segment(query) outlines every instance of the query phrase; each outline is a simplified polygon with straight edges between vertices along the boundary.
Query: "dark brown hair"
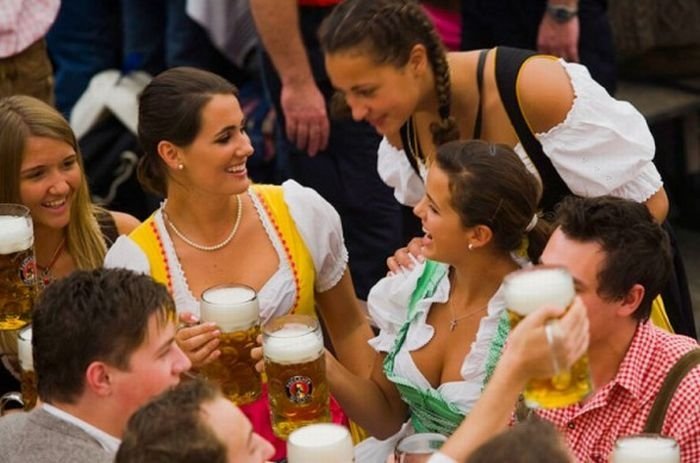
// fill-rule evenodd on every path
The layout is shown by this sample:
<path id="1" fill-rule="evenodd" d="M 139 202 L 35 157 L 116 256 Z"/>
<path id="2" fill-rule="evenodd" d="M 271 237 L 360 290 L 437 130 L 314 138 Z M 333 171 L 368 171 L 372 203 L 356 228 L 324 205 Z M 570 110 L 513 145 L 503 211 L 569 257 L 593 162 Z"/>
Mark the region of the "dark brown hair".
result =
<path id="1" fill-rule="evenodd" d="M 448 175 L 452 207 L 457 211 L 465 228 L 482 224 L 492 229 L 494 245 L 503 252 L 512 252 L 519 248 L 524 237 L 528 238 L 528 256 L 533 262 L 537 261 L 545 245 L 552 227 L 540 217 L 534 228 L 528 232 L 527 228 L 537 211 L 541 190 L 538 181 L 527 169 L 514 151 L 506 145 L 494 144 L 478 140 L 469 141 L 453 141 L 438 147 L 435 165 Z"/>
<path id="2" fill-rule="evenodd" d="M 431 124 L 430 129 L 436 146 L 459 138 L 459 133 L 455 119 L 451 115 L 451 86 L 445 48 L 432 23 L 415 0 L 345 0 L 335 7 L 333 11 L 323 22 L 319 30 L 320 41 L 325 53 L 329 54 L 359 49 L 366 52 L 379 64 L 390 64 L 401 68 L 408 63 L 411 51 L 415 45 L 420 44 L 426 48 L 428 59 L 435 76 L 435 90 L 438 98 L 440 122 Z M 337 98 L 333 104 L 337 108 Z"/>
<path id="3" fill-rule="evenodd" d="M 467 463 L 573 463 L 573 459 L 567 451 L 564 442 L 554 427 L 549 423 L 539 419 L 534 419 L 523 422 L 494 437 L 475 450 L 467 460 Z"/>
<path id="4" fill-rule="evenodd" d="M 130 369 L 131 354 L 146 340 L 149 318 L 155 314 L 160 325 L 176 318 L 175 305 L 165 286 L 156 282 L 148 276 L 123 269 L 98 269 L 89 271 L 79 270 L 54 282 L 43 291 L 34 308 L 33 315 L 33 335 L 32 340 L 34 365 L 38 380 L 38 396 L 48 403 L 55 401 L 74 403 L 84 389 L 84 379 L 87 368 L 93 361 L 103 361 L 123 370 Z"/>
<path id="5" fill-rule="evenodd" d="M 213 401 L 222 396 L 217 389 L 200 378 L 182 383 L 173 389 L 165 392 L 155 399 L 138 410 L 129 420 L 119 449 L 115 459 L 115 463 L 227 463 L 227 448 L 219 439 L 208 424 L 202 418 L 202 405 Z"/>
<path id="6" fill-rule="evenodd" d="M 232 95 L 237 96 L 238 92 L 235 86 L 223 78 L 210 72 L 190 67 L 177 67 L 165 71 L 155 77 L 145 88 L 139 98 L 138 137 L 145 155 L 140 160 L 137 173 L 139 181 L 145 189 L 161 196 L 166 196 L 168 173 L 167 167 L 158 154 L 158 144 L 165 140 L 183 148 L 192 143 L 201 128 L 201 117 L 202 109 L 214 95 Z"/>
<path id="7" fill-rule="evenodd" d="M 604 265 L 598 272 L 598 294 L 608 300 L 622 300 L 636 283 L 642 285 L 645 290 L 644 298 L 633 316 L 638 320 L 647 320 L 650 314 L 652 301 L 659 294 L 670 277 L 672 265 L 669 237 L 660 225 L 656 223 L 645 205 L 629 200 L 607 196 L 592 198 L 567 197 L 558 205 L 556 223 L 568 238 L 582 242 L 594 242 L 599 244 L 605 253 Z"/>

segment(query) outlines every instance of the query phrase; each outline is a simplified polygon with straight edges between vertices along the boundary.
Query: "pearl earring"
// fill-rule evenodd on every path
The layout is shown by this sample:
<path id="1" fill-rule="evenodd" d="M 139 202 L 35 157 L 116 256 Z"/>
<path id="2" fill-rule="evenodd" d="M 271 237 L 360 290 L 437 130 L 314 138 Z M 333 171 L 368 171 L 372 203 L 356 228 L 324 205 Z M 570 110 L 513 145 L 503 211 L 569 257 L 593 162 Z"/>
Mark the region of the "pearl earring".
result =
<path id="1" fill-rule="evenodd" d="M 184 168 L 184 164 L 181 163 L 177 165 L 177 169 L 179 170 L 183 170 Z"/>
<path id="2" fill-rule="evenodd" d="M 471 251 L 473 250 L 473 245 L 474 244 L 470 243 L 468 245 L 468 250 Z"/>

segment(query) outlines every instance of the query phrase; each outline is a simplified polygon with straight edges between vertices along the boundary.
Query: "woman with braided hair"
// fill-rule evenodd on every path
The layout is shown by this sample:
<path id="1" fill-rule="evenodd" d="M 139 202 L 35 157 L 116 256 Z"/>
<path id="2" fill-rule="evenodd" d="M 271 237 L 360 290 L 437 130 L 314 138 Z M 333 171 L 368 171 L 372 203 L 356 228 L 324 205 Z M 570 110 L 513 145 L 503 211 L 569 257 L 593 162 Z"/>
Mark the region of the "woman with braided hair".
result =
<path id="1" fill-rule="evenodd" d="M 572 194 L 586 197 L 612 195 L 644 203 L 659 222 L 664 222 L 668 211 L 668 199 L 659 173 L 653 163 L 654 142 L 643 116 L 628 103 L 616 100 L 591 78 L 584 66 L 534 52 L 504 47 L 478 51 L 446 53 L 432 24 L 414 0 L 345 0 L 324 20 L 320 32 L 327 72 L 338 93 L 337 108 L 350 109 L 353 118 L 367 120 L 384 138 L 379 148 L 378 171 L 383 180 L 394 189 L 396 198 L 405 205 L 415 205 L 423 195 L 425 174 L 440 144 L 457 139 L 480 139 L 511 146 L 530 171 L 538 177 L 543 190 L 540 206 L 547 213 L 564 197 Z M 673 312 L 669 314 L 675 331 L 694 336 L 694 323 L 683 271 L 680 263 L 671 296 Z M 390 269 L 396 270 L 405 253 L 388 259 Z"/>

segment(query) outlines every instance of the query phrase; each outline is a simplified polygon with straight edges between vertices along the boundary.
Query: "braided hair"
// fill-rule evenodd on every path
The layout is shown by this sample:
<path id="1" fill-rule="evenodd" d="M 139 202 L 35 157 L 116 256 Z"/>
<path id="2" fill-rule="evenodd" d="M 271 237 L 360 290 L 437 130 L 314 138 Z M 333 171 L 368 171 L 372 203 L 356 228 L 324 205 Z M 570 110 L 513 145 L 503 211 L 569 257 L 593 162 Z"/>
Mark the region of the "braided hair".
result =
<path id="1" fill-rule="evenodd" d="M 416 44 L 422 44 L 426 49 L 429 62 L 435 76 L 435 89 L 438 101 L 439 122 L 432 123 L 430 127 L 434 144 L 438 146 L 446 142 L 460 138 L 456 120 L 451 115 L 451 86 L 445 48 L 432 23 L 415 0 L 345 0 L 335 7 L 333 11 L 322 23 L 319 33 L 321 44 L 326 54 L 347 51 L 351 49 L 364 48 L 378 64 L 391 64 L 398 67 L 405 66 L 408 62 L 411 51 Z"/>

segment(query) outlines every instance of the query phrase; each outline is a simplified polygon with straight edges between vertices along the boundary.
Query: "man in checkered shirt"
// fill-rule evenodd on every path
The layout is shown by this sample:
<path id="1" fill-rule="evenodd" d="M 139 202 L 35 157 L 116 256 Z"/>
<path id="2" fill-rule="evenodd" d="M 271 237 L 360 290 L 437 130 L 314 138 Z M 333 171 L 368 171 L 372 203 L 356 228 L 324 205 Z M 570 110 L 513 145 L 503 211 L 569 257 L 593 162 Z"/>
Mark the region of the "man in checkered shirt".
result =
<path id="1" fill-rule="evenodd" d="M 642 432 L 652 406 L 670 369 L 682 355 L 698 347 L 697 341 L 688 337 L 666 333 L 648 321 L 652 302 L 663 286 L 670 273 L 671 259 L 668 237 L 642 204 L 611 197 L 567 198 L 558 211 L 557 226 L 541 257 L 542 264 L 566 266 L 574 278 L 577 293 L 586 306 L 590 325 L 589 359 L 594 389 L 594 393 L 582 403 L 555 410 L 538 410 L 536 414 L 558 427 L 578 462 L 607 462 L 617 438 Z M 497 370 L 480 400 L 493 413 L 488 422 L 467 419 L 431 463 L 455 461 L 451 458 L 464 459 L 485 436 L 505 427 L 513 399 L 527 382 L 516 363 Z M 695 367 L 680 383 L 669 405 L 661 433 L 673 437 L 680 445 L 682 463 L 700 463 L 700 367 Z"/>

